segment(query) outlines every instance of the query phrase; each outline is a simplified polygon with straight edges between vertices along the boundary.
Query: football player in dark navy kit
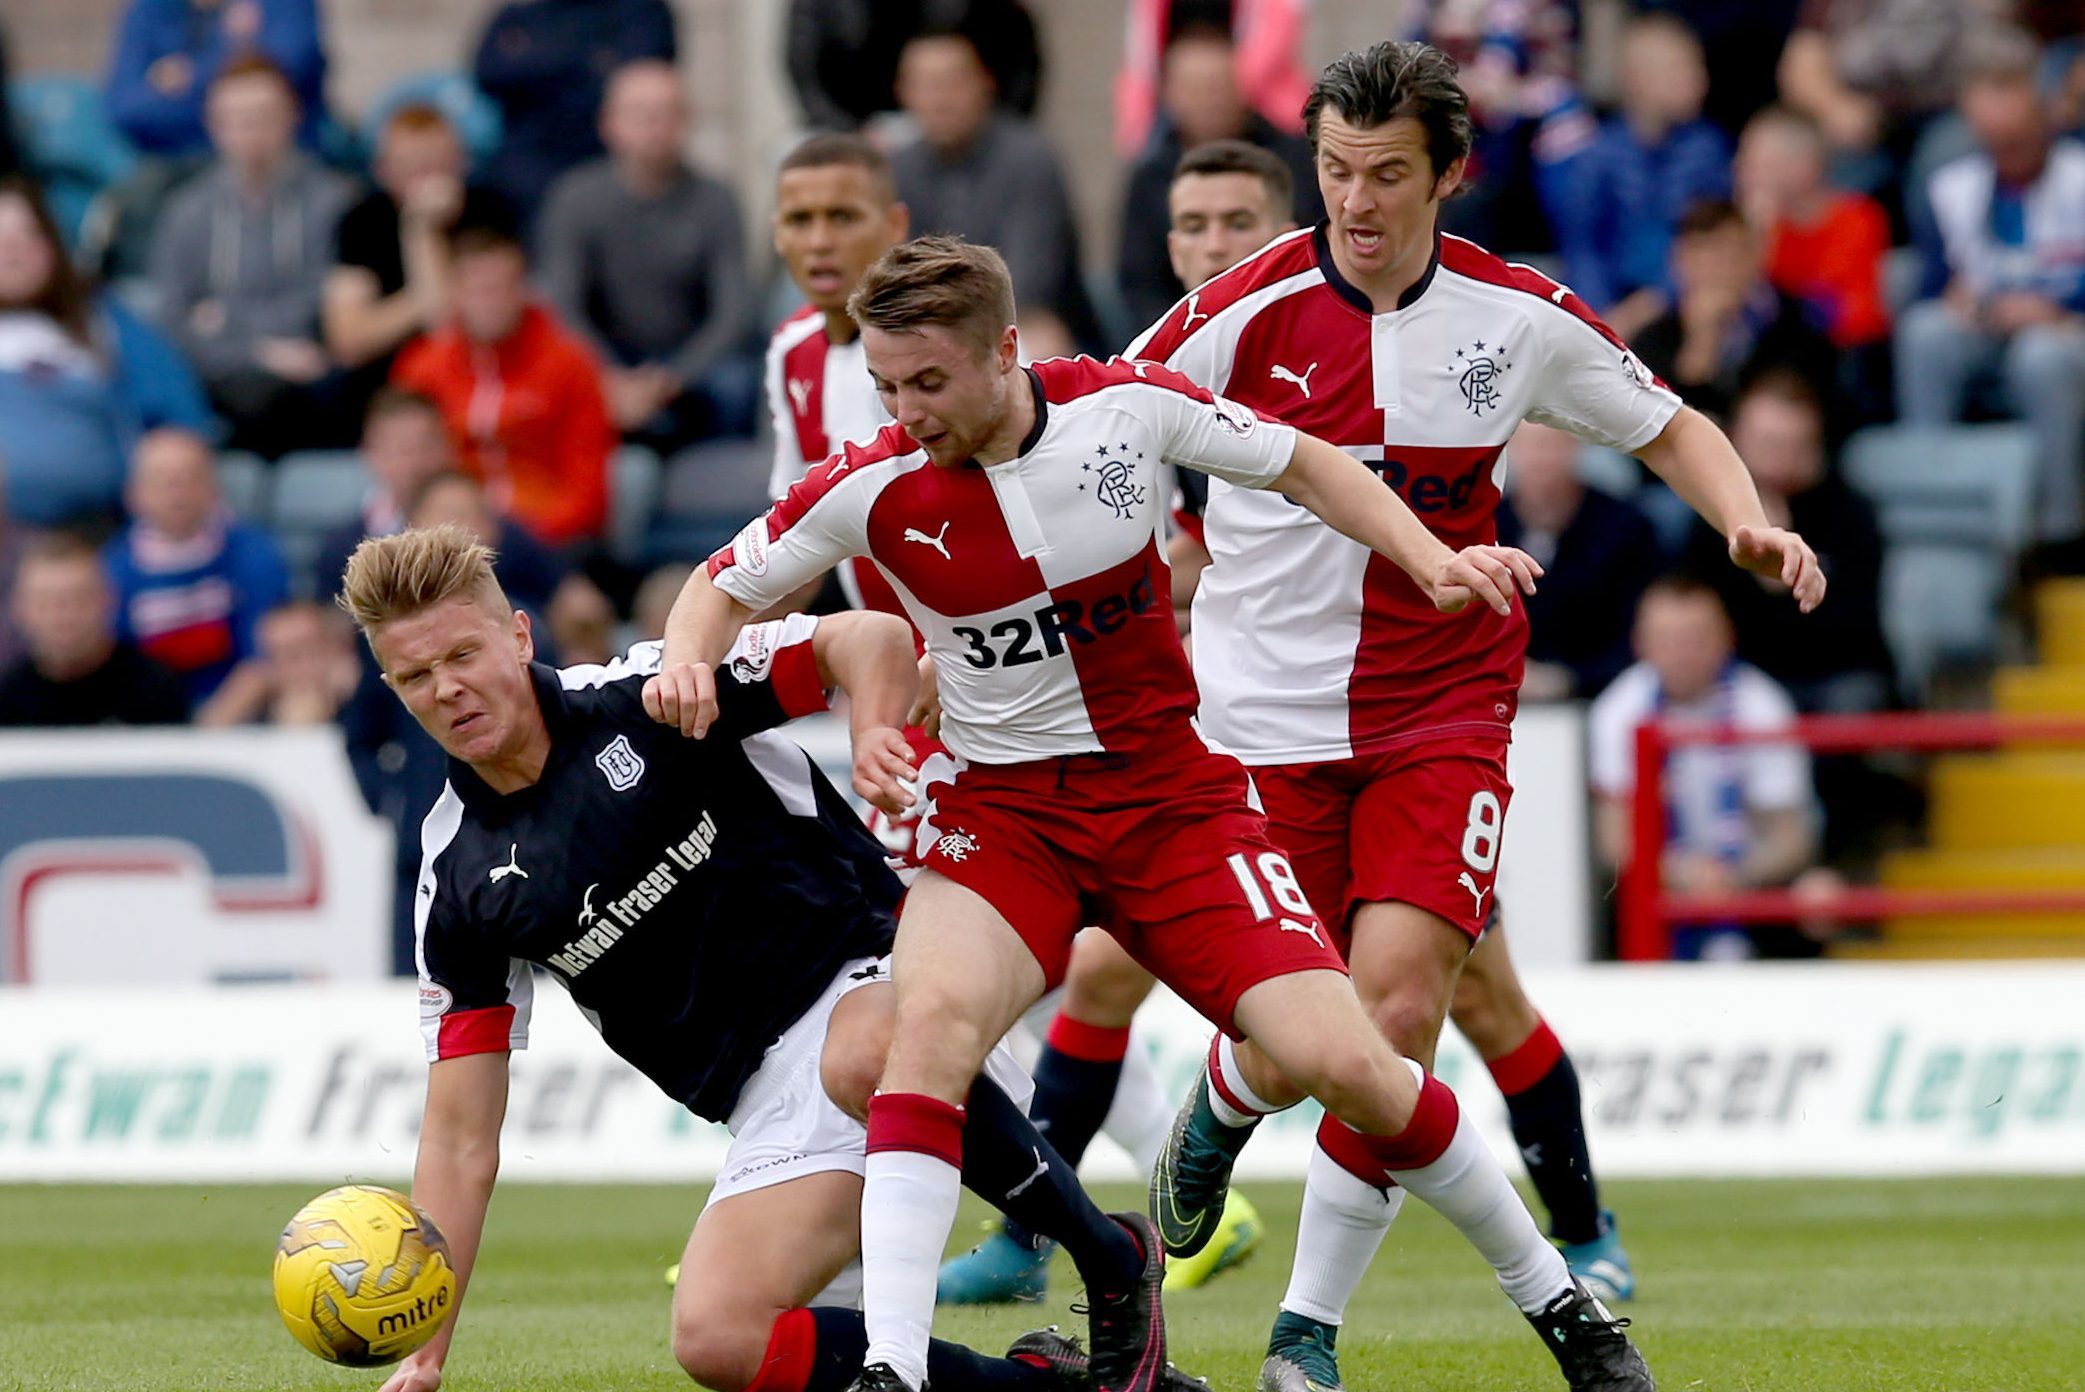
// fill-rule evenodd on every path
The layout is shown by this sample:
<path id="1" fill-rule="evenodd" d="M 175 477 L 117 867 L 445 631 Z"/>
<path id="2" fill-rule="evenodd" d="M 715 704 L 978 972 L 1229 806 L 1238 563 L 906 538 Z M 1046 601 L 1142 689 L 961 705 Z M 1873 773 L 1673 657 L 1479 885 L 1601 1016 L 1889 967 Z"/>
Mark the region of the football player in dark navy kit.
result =
<path id="1" fill-rule="evenodd" d="M 498 589 L 489 551 L 457 527 L 366 540 L 347 564 L 342 599 L 367 636 L 387 683 L 450 757 L 449 783 L 425 823 L 416 922 L 422 1023 L 430 1069 L 413 1196 L 445 1232 L 461 1289 L 469 1282 L 496 1173 L 511 1050 L 525 1046 L 536 968 L 556 977 L 613 1049 L 695 1114 L 729 1124 L 733 1145 L 686 1249 L 673 1304 L 673 1353 L 692 1378 L 721 1392 L 833 1392 L 854 1378 L 867 1343 L 859 1311 L 842 1307 L 857 1259 L 867 1100 L 884 1056 L 893 1012 L 886 963 L 900 887 L 859 819 L 801 749 L 771 727 L 823 707 L 832 687 L 850 695 L 856 790 L 895 811 L 908 799 L 909 749 L 899 734 L 919 684 L 911 636 L 902 619 L 867 612 L 753 625 L 718 672 L 720 740 L 688 741 L 646 715 L 639 690 L 659 662 L 656 643 L 608 665 L 557 670 L 535 663 L 530 623 Z M 1147 1262 L 1129 1228 L 1096 1210 L 999 1081 L 1025 1093 L 1025 1079 L 1002 1059 L 980 1077 L 968 1103 L 966 1183 L 1028 1224 L 1065 1240 L 1099 1305 L 1135 1292 Z M 1003 1359 L 937 1341 L 932 1372 L 937 1388 L 1035 1392 L 1084 1384 L 1087 1358 L 1074 1341 L 1048 1331 L 1023 1337 Z M 434 1392 L 457 1325 L 456 1317 L 391 1375 L 382 1392 Z"/>

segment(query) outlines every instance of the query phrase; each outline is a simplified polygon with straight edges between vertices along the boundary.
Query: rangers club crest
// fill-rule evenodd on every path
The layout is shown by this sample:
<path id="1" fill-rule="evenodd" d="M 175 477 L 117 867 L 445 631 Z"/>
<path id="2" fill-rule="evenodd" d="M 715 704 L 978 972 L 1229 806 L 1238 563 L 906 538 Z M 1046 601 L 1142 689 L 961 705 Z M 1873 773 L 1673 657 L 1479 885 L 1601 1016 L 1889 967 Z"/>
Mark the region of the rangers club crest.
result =
<path id="1" fill-rule="evenodd" d="M 934 848 L 934 852 L 949 860 L 961 863 L 980 848 L 978 840 L 970 834 L 960 829 L 952 829 L 940 837 Z"/>
<path id="2" fill-rule="evenodd" d="M 1142 452 L 1132 452 L 1128 443 L 1122 442 L 1112 449 L 1104 444 L 1097 447 L 1096 457 L 1082 464 L 1082 472 L 1096 476 L 1091 481 L 1092 494 L 1102 505 L 1110 507 L 1117 518 L 1129 517 L 1133 509 L 1144 504 L 1147 496 L 1147 487 L 1136 482 L 1135 465 L 1143 460 Z M 1087 491 L 1088 484 L 1080 483 L 1079 491 Z"/>
<path id="3" fill-rule="evenodd" d="M 634 787 L 644 774 L 646 766 L 642 758 L 635 752 L 626 736 L 619 735 L 595 757 L 595 762 L 603 773 L 612 789 L 619 792 Z"/>
<path id="4" fill-rule="evenodd" d="M 1511 365 L 1503 356 L 1503 345 L 1489 349 L 1484 341 L 1478 340 L 1468 349 L 1456 349 L 1454 367 L 1461 369 L 1458 385 L 1466 406 L 1478 417 L 1499 408 L 1502 402 L 1497 383 Z"/>

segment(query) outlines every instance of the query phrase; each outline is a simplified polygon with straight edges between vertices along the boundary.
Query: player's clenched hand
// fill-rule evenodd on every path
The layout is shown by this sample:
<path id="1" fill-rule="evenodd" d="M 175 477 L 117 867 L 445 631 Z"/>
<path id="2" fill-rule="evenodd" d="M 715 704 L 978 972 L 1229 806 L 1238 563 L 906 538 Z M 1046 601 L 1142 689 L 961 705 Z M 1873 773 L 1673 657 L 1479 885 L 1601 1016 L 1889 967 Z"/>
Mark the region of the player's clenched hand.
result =
<path id="1" fill-rule="evenodd" d="M 422 1360 L 422 1355 L 417 1353 L 406 1358 L 380 1388 L 378 1392 L 437 1392 L 441 1385 L 442 1377 L 440 1367 L 432 1362 Z"/>
<path id="2" fill-rule="evenodd" d="M 907 724 L 920 727 L 929 739 L 939 739 L 942 718 L 942 709 L 938 691 L 938 673 L 932 657 L 923 654 L 919 660 L 920 685 L 918 695 L 907 717 Z"/>
<path id="3" fill-rule="evenodd" d="M 1480 545 L 1465 548 L 1446 559 L 1430 588 L 1429 597 L 1440 612 L 1455 613 L 1474 601 L 1483 602 L 1502 615 L 1510 612 L 1515 591 L 1531 594 L 1535 592 L 1535 582 L 1545 571 L 1531 556 L 1515 547 Z"/>
<path id="4" fill-rule="evenodd" d="M 1740 525 L 1729 538 L 1729 555 L 1734 564 L 1754 574 L 1778 580 L 1792 591 L 1801 612 L 1812 612 L 1823 599 L 1826 589 L 1826 580 L 1814 551 L 1798 534 L 1783 528 Z"/>
<path id="5" fill-rule="evenodd" d="M 899 816 L 917 800 L 911 786 L 916 777 L 911 746 L 901 731 L 888 726 L 875 726 L 858 731 L 854 738 L 854 764 L 852 782 L 855 791 L 873 805 L 893 816 Z"/>
<path id="6" fill-rule="evenodd" d="M 642 701 L 647 714 L 660 723 L 677 727 L 684 736 L 701 739 L 717 718 L 718 706 L 714 673 L 708 664 L 701 663 L 678 663 L 664 668 L 646 681 L 642 691 Z"/>

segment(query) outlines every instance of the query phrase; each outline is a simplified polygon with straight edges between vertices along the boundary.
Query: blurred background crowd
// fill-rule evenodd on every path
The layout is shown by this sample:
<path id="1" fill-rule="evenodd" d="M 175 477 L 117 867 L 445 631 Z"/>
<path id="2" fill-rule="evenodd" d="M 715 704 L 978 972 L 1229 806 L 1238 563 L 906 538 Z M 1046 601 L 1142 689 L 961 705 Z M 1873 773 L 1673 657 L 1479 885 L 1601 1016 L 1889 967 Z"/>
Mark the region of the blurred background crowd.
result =
<path id="1" fill-rule="evenodd" d="M 398 825 L 403 897 L 443 761 L 385 692 L 331 600 L 345 555 L 362 536 L 457 520 L 498 546 L 502 578 L 562 662 L 595 661 L 656 633 L 687 569 L 763 505 L 773 451 L 760 389 L 763 344 L 798 299 L 768 247 L 773 162 L 806 130 L 858 129 L 889 151 L 914 232 L 952 232 L 1001 247 L 1015 276 L 1027 353 L 1114 352 L 1183 293 L 1166 257 L 1167 187 L 1182 152 L 1219 137 L 1262 145 L 1294 169 L 1299 223 L 1320 215 L 1298 111 L 1318 61 L 1385 35 L 1427 38 L 1458 57 L 1477 120 L 1471 189 L 1449 205 L 1447 227 L 1570 283 L 1674 388 L 1729 429 L 1775 519 L 1802 530 L 1828 567 L 1831 602 L 1801 623 L 1636 463 L 1532 425 L 1514 439 L 1503 533 L 1550 569 L 1533 609 L 1528 698 L 1586 701 L 1600 855 L 1624 859 L 1633 726 L 1653 714 L 1768 725 L 1799 713 L 1987 704 L 1996 672 L 2033 656 L 2033 586 L 2085 569 L 2085 4 L 2029 0 L 1136 0 L 1025 5 L 1018 0 L 448 0 L 85 0 L 0 6 L 0 482 L 0 725 L 340 723 L 370 804 Z M 1860 867 L 1918 811 L 1889 767 L 1765 746 L 1688 752 L 1671 769 L 1669 883 L 1680 889 L 1804 883 L 1820 864 Z M 2012 680 L 2029 706 L 2076 709 L 2085 685 L 2070 669 Z M 1806 935 L 1727 932 L 1728 950 L 1813 951 Z"/>

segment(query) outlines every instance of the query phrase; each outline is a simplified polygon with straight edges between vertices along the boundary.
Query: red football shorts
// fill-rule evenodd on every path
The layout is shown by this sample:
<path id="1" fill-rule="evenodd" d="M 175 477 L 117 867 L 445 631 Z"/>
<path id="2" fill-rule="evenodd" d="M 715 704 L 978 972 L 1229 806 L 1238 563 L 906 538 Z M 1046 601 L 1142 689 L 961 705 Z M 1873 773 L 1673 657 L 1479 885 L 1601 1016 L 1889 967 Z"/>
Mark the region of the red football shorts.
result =
<path id="1" fill-rule="evenodd" d="M 1218 1027 L 1231 1032 L 1237 999 L 1252 985 L 1301 970 L 1346 970 L 1286 858 L 1269 838 L 1265 818 L 1251 806 L 1247 773 L 1235 759 L 1213 752 L 1190 735 L 1178 744 L 1135 754 L 1074 755 L 1014 765 L 938 764 L 922 778 L 929 805 L 920 823 L 919 858 L 924 865 L 983 896 L 1019 933 L 1053 987 L 1063 981 L 1074 936 L 1088 923 L 1105 925 L 1140 963 Z"/>
<path id="2" fill-rule="evenodd" d="M 1311 902 L 1321 906 L 1345 951 L 1353 908 L 1368 902 L 1405 902 L 1439 916 L 1475 939 L 1489 918 L 1504 817 L 1511 797 L 1504 740 L 1468 737 L 1421 743 L 1335 761 L 1252 768 L 1273 837 L 1289 854 Z"/>

